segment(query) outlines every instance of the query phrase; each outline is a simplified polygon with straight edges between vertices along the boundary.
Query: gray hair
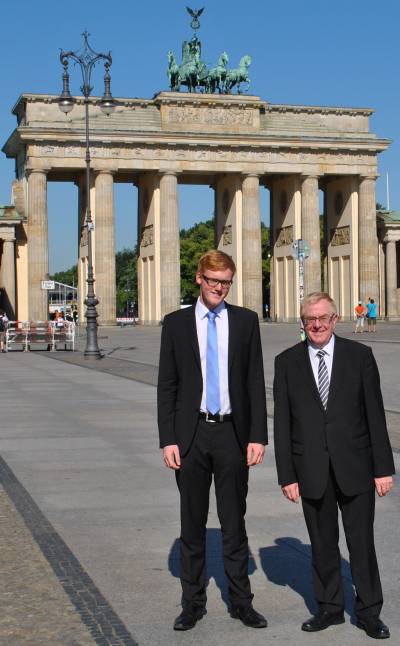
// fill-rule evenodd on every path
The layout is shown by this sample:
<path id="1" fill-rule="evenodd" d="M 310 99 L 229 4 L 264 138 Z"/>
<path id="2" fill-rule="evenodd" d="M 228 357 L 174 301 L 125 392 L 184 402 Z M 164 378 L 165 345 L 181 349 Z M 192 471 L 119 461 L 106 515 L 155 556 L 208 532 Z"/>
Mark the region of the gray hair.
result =
<path id="1" fill-rule="evenodd" d="M 323 300 L 327 301 L 331 305 L 331 314 L 337 314 L 337 309 L 335 301 L 333 300 L 327 292 L 313 292 L 305 296 L 305 297 L 301 303 L 300 308 L 300 317 L 303 318 L 306 310 L 308 306 L 313 305 Z"/>

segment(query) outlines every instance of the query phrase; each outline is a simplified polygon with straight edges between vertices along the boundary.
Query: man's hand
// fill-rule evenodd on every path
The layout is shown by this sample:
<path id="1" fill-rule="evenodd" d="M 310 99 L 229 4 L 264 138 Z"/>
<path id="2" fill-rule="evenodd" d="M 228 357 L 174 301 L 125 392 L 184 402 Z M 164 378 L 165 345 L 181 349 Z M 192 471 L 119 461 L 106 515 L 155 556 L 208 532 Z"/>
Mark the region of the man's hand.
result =
<path id="1" fill-rule="evenodd" d="M 263 461 L 263 459 L 265 452 L 265 447 L 263 444 L 255 443 L 249 443 L 247 447 L 247 466 L 251 466 L 259 464 Z"/>
<path id="2" fill-rule="evenodd" d="M 180 468 L 181 464 L 180 455 L 178 445 L 168 445 L 163 448 L 163 457 L 165 465 L 169 468 L 176 470 Z"/>
<path id="3" fill-rule="evenodd" d="M 391 490 L 394 485 L 394 480 L 392 476 L 386 476 L 388 477 L 375 478 L 375 485 L 376 491 L 380 497 L 384 496 Z"/>
<path id="4" fill-rule="evenodd" d="M 295 503 L 299 503 L 300 494 L 299 487 L 298 483 L 297 482 L 282 487 L 282 491 L 285 497 L 286 497 L 291 501 Z"/>

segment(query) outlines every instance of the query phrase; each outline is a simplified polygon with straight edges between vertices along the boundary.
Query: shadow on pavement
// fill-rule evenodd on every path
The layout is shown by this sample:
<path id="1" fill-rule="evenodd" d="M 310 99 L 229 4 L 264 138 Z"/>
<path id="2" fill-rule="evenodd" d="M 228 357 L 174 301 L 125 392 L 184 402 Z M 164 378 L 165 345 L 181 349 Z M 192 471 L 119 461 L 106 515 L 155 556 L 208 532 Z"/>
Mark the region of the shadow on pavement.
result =
<path id="1" fill-rule="evenodd" d="M 313 595 L 311 565 L 311 545 L 302 543 L 299 539 L 292 537 L 282 537 L 275 539 L 275 546 L 261 548 L 259 552 L 262 567 L 268 580 L 276 585 L 289 587 L 302 598 L 310 614 L 315 614 L 318 609 Z M 342 572 L 345 600 L 345 612 L 352 617 L 355 597 L 353 589 L 350 568 L 348 561 L 342 558 Z"/>
<path id="2" fill-rule="evenodd" d="M 208 528 L 206 534 L 206 558 L 207 584 L 213 578 L 221 594 L 221 598 L 228 608 L 229 602 L 228 589 L 227 582 L 224 570 L 222 554 L 222 534 L 220 529 L 216 528 Z M 168 559 L 168 564 L 169 570 L 173 576 L 179 578 L 180 574 L 180 558 L 179 537 L 174 542 L 171 548 Z M 250 576 L 256 569 L 256 565 L 250 549 L 248 571 Z"/>

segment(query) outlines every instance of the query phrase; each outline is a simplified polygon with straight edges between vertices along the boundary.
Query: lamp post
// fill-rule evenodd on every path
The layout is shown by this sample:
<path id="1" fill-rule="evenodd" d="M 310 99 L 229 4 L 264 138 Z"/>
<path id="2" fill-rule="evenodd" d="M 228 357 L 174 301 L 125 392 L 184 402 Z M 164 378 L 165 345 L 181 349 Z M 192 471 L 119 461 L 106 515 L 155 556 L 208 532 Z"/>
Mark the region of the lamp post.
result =
<path id="1" fill-rule="evenodd" d="M 89 140 L 89 98 L 93 89 L 90 84 L 92 71 L 98 61 L 104 61 L 105 74 L 104 79 L 104 93 L 100 103 L 100 107 L 103 113 L 108 116 L 115 110 L 115 102 L 111 94 L 110 87 L 111 79 L 109 69 L 112 63 L 111 53 L 105 54 L 95 52 L 88 43 L 89 34 L 86 30 L 83 34 L 84 43 L 82 49 L 75 51 L 61 51 L 60 60 L 63 67 L 63 90 L 59 98 L 59 109 L 67 115 L 73 108 L 75 100 L 70 94 L 68 65 L 70 60 L 79 65 L 81 70 L 83 83 L 80 89 L 84 97 L 85 113 L 86 148 L 86 218 L 88 254 L 87 283 L 87 295 L 85 301 L 86 309 L 85 316 L 87 320 L 86 333 L 86 347 L 84 353 L 85 358 L 101 358 L 101 353 L 98 346 L 97 329 L 97 314 L 96 306 L 99 302 L 95 295 L 94 288 L 95 279 L 93 269 L 92 244 L 92 233 L 94 226 L 91 215 L 90 194 L 90 177 L 91 173 L 90 162 L 91 162 Z"/>

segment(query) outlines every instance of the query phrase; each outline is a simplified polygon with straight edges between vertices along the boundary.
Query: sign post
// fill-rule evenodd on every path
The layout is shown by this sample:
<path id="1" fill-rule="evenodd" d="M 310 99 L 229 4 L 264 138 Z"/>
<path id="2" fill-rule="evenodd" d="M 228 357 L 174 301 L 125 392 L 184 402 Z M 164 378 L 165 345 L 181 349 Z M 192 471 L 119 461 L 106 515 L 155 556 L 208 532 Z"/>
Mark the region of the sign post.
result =
<path id="1" fill-rule="evenodd" d="M 55 281 L 49 280 L 42 280 L 41 283 L 41 289 L 44 290 L 54 290 L 55 288 Z"/>
<path id="2" fill-rule="evenodd" d="M 306 240 L 298 239 L 292 243 L 292 257 L 299 261 L 299 300 L 301 305 L 304 298 L 304 270 L 305 260 L 309 257 L 310 251 L 310 245 Z M 303 326 L 301 322 L 301 327 L 300 332 L 301 340 L 305 340 L 306 335 Z"/>

